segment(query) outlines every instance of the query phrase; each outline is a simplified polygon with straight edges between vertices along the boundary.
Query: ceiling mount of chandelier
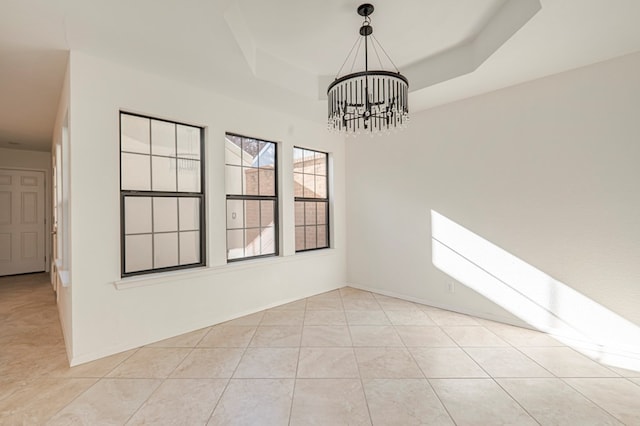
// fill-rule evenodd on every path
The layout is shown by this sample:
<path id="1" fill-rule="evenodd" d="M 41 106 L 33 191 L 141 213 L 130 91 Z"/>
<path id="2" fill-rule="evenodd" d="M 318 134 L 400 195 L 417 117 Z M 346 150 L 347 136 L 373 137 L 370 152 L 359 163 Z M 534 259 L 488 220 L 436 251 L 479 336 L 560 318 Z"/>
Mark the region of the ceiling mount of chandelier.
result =
<path id="1" fill-rule="evenodd" d="M 333 82 L 329 86 L 327 91 L 328 101 L 328 129 L 349 135 L 383 133 L 406 127 L 409 121 L 408 106 L 408 80 L 400 72 L 373 34 L 373 29 L 369 16 L 374 12 L 374 6 L 368 3 L 358 6 L 357 13 L 365 18 L 359 30 L 359 36 Z M 364 71 L 353 72 L 361 47 L 364 42 Z M 370 46 L 377 58 L 380 69 L 369 70 L 369 50 Z M 384 71 L 378 48 L 396 70 L 394 71 Z M 352 64 L 350 72 L 344 76 L 340 76 L 341 71 L 351 58 Z"/>

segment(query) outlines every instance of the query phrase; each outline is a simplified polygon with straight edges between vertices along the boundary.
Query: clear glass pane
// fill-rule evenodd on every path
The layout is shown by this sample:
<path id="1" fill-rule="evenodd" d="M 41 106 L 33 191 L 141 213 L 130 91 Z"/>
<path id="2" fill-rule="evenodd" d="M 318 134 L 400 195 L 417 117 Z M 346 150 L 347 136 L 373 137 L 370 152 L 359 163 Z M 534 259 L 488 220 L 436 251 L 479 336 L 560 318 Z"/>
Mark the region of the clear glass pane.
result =
<path id="1" fill-rule="evenodd" d="M 314 202 L 306 202 L 305 205 L 305 225 L 315 225 L 316 223 L 316 203 Z"/>
<path id="2" fill-rule="evenodd" d="M 303 169 L 303 149 L 299 148 L 294 148 L 293 158 L 294 172 L 297 172 L 302 173 Z"/>
<path id="3" fill-rule="evenodd" d="M 242 163 L 242 157 L 241 138 L 236 136 L 227 134 L 225 140 L 225 160 L 226 164 L 232 165 L 236 165 L 240 166 Z"/>
<path id="4" fill-rule="evenodd" d="M 325 176 L 316 176 L 315 185 L 315 193 L 317 198 L 327 198 L 327 187 L 326 183 L 327 181 Z"/>
<path id="5" fill-rule="evenodd" d="M 250 229 L 245 230 L 245 256 L 247 257 L 261 255 L 260 249 L 261 245 L 260 238 L 260 228 Z"/>
<path id="6" fill-rule="evenodd" d="M 274 217 L 275 201 L 261 201 L 261 213 L 260 226 L 264 227 L 267 226 L 274 226 Z"/>
<path id="7" fill-rule="evenodd" d="M 189 198 L 181 197 L 179 200 L 179 230 L 200 230 L 200 199 L 196 198 Z"/>
<path id="8" fill-rule="evenodd" d="M 294 173 L 294 196 L 297 197 L 303 197 L 304 195 L 304 175 L 300 173 Z"/>
<path id="9" fill-rule="evenodd" d="M 317 224 L 322 225 L 326 225 L 327 223 L 328 209 L 328 203 L 324 202 L 320 202 L 318 203 L 317 204 Z"/>
<path id="10" fill-rule="evenodd" d="M 175 156 L 176 154 L 176 129 L 174 123 L 156 120 L 151 120 L 151 137 L 152 155 Z"/>
<path id="11" fill-rule="evenodd" d="M 153 156 L 152 159 L 153 170 L 152 171 L 153 175 L 152 190 L 157 191 L 161 191 L 176 192 L 176 160 L 174 159 L 162 157 L 157 157 Z"/>
<path id="12" fill-rule="evenodd" d="M 121 151 L 136 152 L 146 154 L 150 154 L 150 120 L 146 118 L 124 114 L 121 114 Z"/>
<path id="13" fill-rule="evenodd" d="M 315 173 L 315 152 L 313 151 L 308 150 L 304 150 L 303 155 L 304 162 L 303 165 L 303 171 L 304 173 L 313 174 Z"/>
<path id="14" fill-rule="evenodd" d="M 317 226 L 317 248 L 321 248 L 328 247 L 327 234 L 327 227 L 323 225 L 319 225 L 321 226 Z"/>
<path id="15" fill-rule="evenodd" d="M 315 157 L 315 174 L 325 176 L 326 174 L 327 156 L 328 155 L 324 153 L 320 153 L 316 152 Z"/>
<path id="16" fill-rule="evenodd" d="M 178 192 L 201 192 L 201 186 L 200 161 L 181 159 L 181 158 L 177 160 L 178 168 Z"/>
<path id="17" fill-rule="evenodd" d="M 310 198 L 314 198 L 316 197 L 315 190 L 315 181 L 316 177 L 313 175 L 309 175 L 305 174 L 304 177 L 304 197 Z"/>
<path id="18" fill-rule="evenodd" d="M 244 195 L 259 195 L 259 169 L 255 168 L 243 168 L 244 182 L 243 180 Z"/>
<path id="19" fill-rule="evenodd" d="M 304 207 L 305 202 L 296 201 L 295 204 L 295 226 L 301 226 L 305 224 L 304 217 L 304 212 L 305 214 Z"/>
<path id="20" fill-rule="evenodd" d="M 227 259 L 235 259 L 244 257 L 244 233 L 242 229 L 237 230 L 227 230 Z"/>
<path id="21" fill-rule="evenodd" d="M 261 239 L 260 237 L 261 245 L 261 254 L 265 255 L 266 254 L 274 254 L 276 245 L 275 244 L 275 227 L 267 227 L 265 228 L 261 228 Z"/>
<path id="22" fill-rule="evenodd" d="M 316 242 L 316 227 L 314 226 L 305 226 L 305 248 L 308 249 L 313 249 L 317 247 Z"/>
<path id="23" fill-rule="evenodd" d="M 148 235 L 139 235 L 125 236 L 125 272 L 132 272 L 153 269 L 152 256 L 152 237 L 149 233 Z"/>
<path id="24" fill-rule="evenodd" d="M 258 166 L 262 168 L 271 168 L 271 169 L 275 168 L 275 158 L 276 148 L 274 143 L 260 142 L 261 147 L 258 158 Z"/>
<path id="25" fill-rule="evenodd" d="M 178 224 L 177 199 L 172 197 L 154 197 L 153 202 L 153 214 L 154 232 L 173 232 L 178 230 Z"/>
<path id="26" fill-rule="evenodd" d="M 152 220 L 151 197 L 125 197 L 125 222 L 124 226 L 125 230 L 125 234 L 150 233 L 152 232 Z"/>
<path id="27" fill-rule="evenodd" d="M 154 268 L 159 268 L 175 266 L 179 264 L 178 257 L 178 233 L 158 234 L 154 234 Z"/>
<path id="28" fill-rule="evenodd" d="M 200 246 L 199 231 L 192 231 L 190 232 L 180 232 L 179 236 L 180 254 L 179 252 L 180 260 L 180 265 L 192 264 L 200 262 Z"/>
<path id="29" fill-rule="evenodd" d="M 121 185 L 123 190 L 150 190 L 151 188 L 150 156 L 145 155 L 122 153 L 122 158 L 121 171 L 122 181 Z"/>
<path id="30" fill-rule="evenodd" d="M 227 229 L 236 229 L 243 228 L 244 224 L 244 212 L 243 207 L 244 203 L 243 200 L 227 200 Z"/>
<path id="31" fill-rule="evenodd" d="M 242 168 L 234 166 L 226 166 L 225 175 L 225 181 L 226 193 L 232 195 L 242 195 Z"/>
<path id="32" fill-rule="evenodd" d="M 300 251 L 305 249 L 305 238 L 304 227 L 302 226 L 296 226 L 295 229 L 295 249 L 296 251 Z"/>
<path id="33" fill-rule="evenodd" d="M 250 228 L 256 228 L 260 226 L 260 201 L 256 200 L 246 200 L 245 203 L 245 227 Z"/>
<path id="34" fill-rule="evenodd" d="M 264 169 L 260 169 L 259 171 L 260 177 L 259 175 L 260 185 L 260 195 L 269 196 L 275 196 L 275 186 L 276 188 L 275 179 L 275 170 Z"/>
<path id="35" fill-rule="evenodd" d="M 243 141 L 243 156 L 242 161 L 244 166 L 254 167 L 258 166 L 257 158 L 259 153 L 259 144 L 257 140 L 245 138 Z"/>
<path id="36" fill-rule="evenodd" d="M 201 146 L 201 129 L 197 127 L 183 125 L 177 124 L 177 157 L 198 160 L 202 159 L 200 150 Z"/>

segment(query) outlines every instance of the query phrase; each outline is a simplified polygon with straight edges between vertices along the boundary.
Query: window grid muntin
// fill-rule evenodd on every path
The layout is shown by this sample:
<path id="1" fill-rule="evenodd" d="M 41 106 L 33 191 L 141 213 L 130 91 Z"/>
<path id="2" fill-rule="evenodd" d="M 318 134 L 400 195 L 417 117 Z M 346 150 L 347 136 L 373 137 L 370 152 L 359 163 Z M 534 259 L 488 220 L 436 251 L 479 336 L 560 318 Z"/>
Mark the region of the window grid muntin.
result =
<path id="1" fill-rule="evenodd" d="M 204 129 L 199 127 L 179 122 L 167 120 L 121 111 L 119 115 L 120 129 L 120 156 L 121 160 L 120 175 L 121 187 L 120 191 L 121 221 L 121 276 L 124 277 L 204 266 L 206 257 L 205 224 L 204 164 L 203 160 L 204 148 Z M 150 190 L 128 189 L 122 189 L 123 176 L 122 153 L 147 156 L 149 160 L 150 172 Z M 125 206 L 127 197 L 147 197 L 151 199 L 151 233 L 126 233 Z M 122 122 L 123 116 L 138 117 L 149 121 L 149 153 L 122 150 L 123 127 Z M 126 260 L 126 236 L 151 235 L 151 269 L 127 271 Z M 154 228 L 154 198 L 170 197 L 176 198 L 177 210 L 177 231 L 156 232 Z M 159 191 L 153 190 L 153 157 L 160 157 L 173 159 L 176 161 L 175 176 L 176 191 Z M 170 234 L 174 232 L 177 236 L 177 265 L 155 268 L 155 235 Z M 174 145 L 176 156 L 158 155 L 153 154 L 153 138 L 152 125 L 153 121 L 165 122 L 174 125 Z M 199 192 L 179 191 L 179 181 L 178 164 L 179 160 L 187 160 L 199 163 Z M 180 230 L 180 198 L 193 198 L 199 200 L 199 219 L 198 223 L 199 229 L 195 230 Z M 198 137 L 198 160 L 178 155 L 178 126 L 195 129 Z M 181 234 L 191 233 L 198 232 L 198 253 L 199 261 L 181 265 Z"/>
<path id="2" fill-rule="evenodd" d="M 294 174 L 298 174 L 302 176 L 302 196 L 294 196 L 294 204 L 302 203 L 302 208 L 303 220 L 302 224 L 297 224 L 298 217 L 294 214 L 296 235 L 301 230 L 303 240 L 303 248 L 298 250 L 297 237 L 296 238 L 296 252 L 302 252 L 330 248 L 330 243 L 329 200 L 329 176 L 328 153 L 310 149 L 294 146 Z M 305 196 L 306 190 L 304 183 L 307 175 L 314 177 L 314 195 L 316 192 L 318 179 L 324 180 L 325 184 L 324 188 L 325 196 L 323 197 L 318 196 L 312 197 Z M 315 223 L 311 225 L 307 223 L 307 203 L 315 203 Z M 307 239 L 307 229 L 314 227 L 316 246 L 308 248 Z M 323 226 L 325 227 L 325 233 L 324 244 L 320 246 L 317 245 L 319 235 L 318 228 Z M 302 154 L 300 158 L 304 164 L 301 167 L 301 171 L 296 171 L 296 150 L 300 150 Z M 319 155 L 324 156 L 324 174 L 318 173 L 318 165 L 316 161 Z M 307 172 L 304 163 L 307 158 L 313 158 L 313 172 Z M 324 211 L 325 219 L 324 223 L 318 223 L 318 214 L 320 205 L 324 205 Z M 312 157 L 307 157 L 307 153 L 313 153 Z"/>
<path id="3" fill-rule="evenodd" d="M 228 140 L 236 146 L 239 138 L 240 146 L 240 165 L 231 163 L 225 157 L 225 168 L 241 169 L 240 194 L 226 194 L 227 221 L 226 230 L 227 254 L 227 262 L 233 262 L 258 258 L 278 256 L 279 252 L 279 225 L 278 202 L 277 143 L 260 139 L 227 132 L 225 136 L 225 145 Z M 265 230 L 273 228 L 273 253 L 262 254 L 263 245 L 262 240 L 263 236 L 261 232 L 258 233 L 260 241 L 259 246 L 260 254 L 247 256 L 247 230 Z M 229 228 L 229 204 L 230 200 L 243 201 L 242 206 L 242 227 Z M 237 232 L 242 230 L 242 256 L 234 257 L 229 257 L 230 243 L 229 239 L 230 231 Z M 261 226 L 255 227 L 247 227 L 246 201 L 259 201 L 258 222 Z M 273 171 L 273 182 L 272 195 L 261 195 L 262 190 L 260 170 Z M 244 159 L 247 154 L 244 148 L 246 143 L 257 143 L 258 150 L 256 154 L 257 166 L 244 166 Z M 257 187 L 256 194 L 246 194 L 245 185 L 247 181 L 244 174 L 244 170 L 256 170 Z M 262 208 L 264 200 L 273 203 L 273 226 L 262 226 Z M 259 154 L 262 150 L 261 146 L 273 147 L 273 164 L 261 167 Z"/>

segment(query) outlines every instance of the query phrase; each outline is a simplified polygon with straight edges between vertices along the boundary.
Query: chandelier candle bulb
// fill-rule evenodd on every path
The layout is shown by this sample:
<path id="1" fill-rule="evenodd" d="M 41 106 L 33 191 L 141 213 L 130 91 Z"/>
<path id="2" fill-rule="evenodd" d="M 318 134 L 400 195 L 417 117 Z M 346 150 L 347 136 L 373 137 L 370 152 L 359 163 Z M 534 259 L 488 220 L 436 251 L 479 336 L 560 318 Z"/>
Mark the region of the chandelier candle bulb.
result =
<path id="1" fill-rule="evenodd" d="M 361 38 L 356 44 L 364 42 L 364 71 L 352 72 L 340 77 L 341 67 L 335 79 L 329 86 L 327 91 L 328 105 L 328 126 L 330 130 L 340 132 L 346 135 L 353 134 L 389 132 L 406 126 L 409 118 L 408 99 L 408 80 L 400 72 L 382 47 L 372 35 L 373 31 L 369 16 L 375 10 L 372 4 L 364 4 L 358 7 L 358 15 L 364 16 L 365 20 L 359 30 Z M 376 42 L 396 71 L 381 70 L 383 66 L 380 60 L 380 70 L 369 70 L 368 55 L 368 48 L 371 36 L 371 44 Z M 359 45 L 352 60 L 354 64 L 359 49 Z M 351 57 L 351 52 L 345 61 L 345 65 Z M 372 44 L 375 50 L 377 55 L 376 44 Z"/>

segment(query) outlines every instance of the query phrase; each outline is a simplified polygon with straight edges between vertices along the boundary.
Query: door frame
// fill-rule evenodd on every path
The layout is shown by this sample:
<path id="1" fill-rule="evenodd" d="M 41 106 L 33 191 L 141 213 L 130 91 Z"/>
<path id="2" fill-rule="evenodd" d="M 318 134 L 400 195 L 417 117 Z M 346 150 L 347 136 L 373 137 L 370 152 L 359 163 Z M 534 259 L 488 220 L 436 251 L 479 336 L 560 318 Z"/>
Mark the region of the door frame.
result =
<path id="1" fill-rule="evenodd" d="M 44 175 L 44 217 L 45 221 L 44 226 L 44 240 L 45 248 L 44 246 L 45 260 L 45 273 L 50 273 L 51 251 L 51 236 L 52 208 L 51 204 L 52 200 L 50 192 L 52 188 L 50 185 L 51 177 L 50 179 L 51 171 L 47 169 L 24 167 L 12 167 L 0 166 L 0 170 L 21 171 L 42 172 Z"/>

